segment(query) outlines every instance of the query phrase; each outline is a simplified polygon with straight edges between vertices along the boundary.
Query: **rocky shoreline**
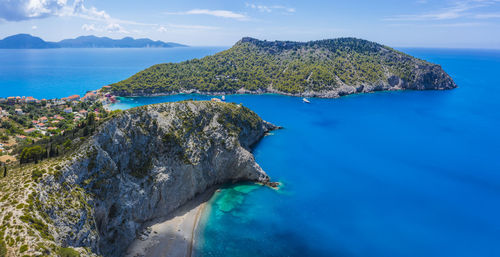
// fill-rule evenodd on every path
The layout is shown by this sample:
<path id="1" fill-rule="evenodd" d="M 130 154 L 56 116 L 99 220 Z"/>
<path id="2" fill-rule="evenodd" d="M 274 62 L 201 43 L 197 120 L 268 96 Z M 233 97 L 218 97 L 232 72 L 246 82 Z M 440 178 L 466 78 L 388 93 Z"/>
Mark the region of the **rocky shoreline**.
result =
<path id="1" fill-rule="evenodd" d="M 364 93 L 370 93 L 382 91 L 392 91 L 415 90 L 419 91 L 426 90 L 447 90 L 457 88 L 457 85 L 452 80 L 448 81 L 449 83 L 437 86 L 430 84 L 415 85 L 411 86 L 398 78 L 393 78 L 393 82 L 383 83 L 375 85 L 370 84 L 353 86 L 343 85 L 335 90 L 323 91 L 324 92 L 308 91 L 294 94 L 294 93 L 281 92 L 270 87 L 265 90 L 252 91 L 242 88 L 236 91 L 222 91 L 208 92 L 195 89 L 175 91 L 176 92 L 129 94 L 115 94 L 119 97 L 149 97 L 168 96 L 182 94 L 189 94 L 210 95 L 217 96 L 239 94 L 261 95 L 264 94 L 276 94 L 288 96 L 301 97 L 333 98 L 337 98 L 348 95 Z"/>
<path id="2" fill-rule="evenodd" d="M 86 247 L 93 253 L 106 256 L 123 256 L 129 245 L 137 237 L 141 237 L 141 229 L 149 222 L 170 216 L 184 205 L 210 189 L 219 185 L 244 181 L 251 181 L 273 186 L 269 177 L 256 162 L 251 152 L 251 147 L 270 131 L 279 128 L 261 119 L 247 108 L 236 104 L 207 101 L 183 101 L 138 107 L 125 111 L 102 125 L 94 136 L 80 147 L 71 158 L 60 164 L 60 171 L 43 179 L 37 189 L 36 199 L 41 203 L 40 210 L 51 219 L 51 231 L 57 244 L 74 247 Z M 67 206 L 68 201 L 73 203 Z"/>

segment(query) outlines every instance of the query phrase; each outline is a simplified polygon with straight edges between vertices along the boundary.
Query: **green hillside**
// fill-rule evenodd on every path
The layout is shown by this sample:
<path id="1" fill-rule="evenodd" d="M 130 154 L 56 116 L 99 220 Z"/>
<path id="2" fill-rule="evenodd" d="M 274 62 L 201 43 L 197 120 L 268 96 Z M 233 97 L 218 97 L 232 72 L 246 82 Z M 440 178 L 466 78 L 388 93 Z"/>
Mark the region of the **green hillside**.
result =
<path id="1" fill-rule="evenodd" d="M 271 92 L 298 95 L 336 96 L 343 95 L 344 87 L 351 87 L 356 91 L 347 93 L 394 89 L 445 89 L 457 87 L 452 80 L 439 66 L 415 58 L 385 46 L 369 41 L 352 38 L 343 38 L 308 42 L 304 43 L 283 41 L 268 42 L 250 38 L 243 38 L 230 49 L 205 58 L 191 60 L 180 63 L 168 63 L 155 65 L 134 75 L 127 79 L 111 85 L 111 90 L 114 94 L 123 96 L 132 95 L 145 95 L 196 91 L 202 93 L 233 93 L 239 91 L 258 93 Z"/>

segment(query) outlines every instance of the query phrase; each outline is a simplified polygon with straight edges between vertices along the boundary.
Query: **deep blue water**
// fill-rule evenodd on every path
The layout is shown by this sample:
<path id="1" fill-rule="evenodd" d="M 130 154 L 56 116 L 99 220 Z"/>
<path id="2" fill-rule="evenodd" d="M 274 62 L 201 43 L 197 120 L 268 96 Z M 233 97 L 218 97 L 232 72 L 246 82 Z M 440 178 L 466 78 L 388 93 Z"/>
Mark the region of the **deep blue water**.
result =
<path id="1" fill-rule="evenodd" d="M 227 96 L 228 101 L 242 103 L 254 110 L 265 119 L 286 128 L 263 139 L 254 151 L 257 161 L 274 180 L 283 182 L 284 186 L 280 191 L 249 185 L 225 188 L 210 201 L 210 211 L 205 213 L 195 246 L 197 256 L 419 256 L 500 256 L 500 113 L 500 77 L 500 51 L 413 49 L 403 49 L 408 53 L 442 65 L 460 87 L 449 91 L 424 91 L 386 92 L 350 96 L 338 99 L 312 99 L 312 104 L 303 104 L 299 98 L 274 95 L 254 96 L 245 95 Z M 210 97 L 192 95 L 125 99 L 120 108 L 189 98 L 206 99 Z"/>
<path id="2" fill-rule="evenodd" d="M 15 96 L 33 96 L 40 99 L 45 98 L 60 98 L 75 94 L 83 95 L 86 91 L 98 89 L 105 85 L 122 80 L 152 65 L 167 62 L 177 62 L 212 54 L 224 49 L 220 47 L 183 47 L 179 48 L 170 48 L 106 49 L 0 49 L 0 97 Z"/>
<path id="3" fill-rule="evenodd" d="M 257 161 L 273 180 L 284 182 L 280 191 L 253 185 L 229 186 L 213 197 L 197 232 L 196 256 L 378 256 L 382 257 L 401 256 L 500 256 L 500 93 L 500 51 L 476 50 L 402 49 L 408 53 L 442 65 L 460 87 L 447 91 L 425 91 L 385 92 L 350 96 L 337 99 L 311 99 L 313 104 L 303 104 L 300 98 L 272 95 L 253 96 L 249 95 L 226 96 L 227 101 L 242 103 L 255 111 L 265 119 L 285 128 L 263 139 L 254 151 Z M 210 97 L 194 95 L 182 95 L 154 98 L 125 98 L 116 108 L 124 108 L 153 103 L 191 98 L 206 99 Z M 103 69 L 101 80 L 111 82 L 125 78 L 134 72 L 131 62 L 123 62 L 121 78 L 109 64 L 91 63 L 93 70 Z M 143 55 L 125 51 L 112 58 L 141 59 Z M 74 87 L 79 90 L 95 89 L 101 85 L 80 85 L 75 81 Z M 0 82 L 2 93 L 8 80 L 2 76 Z M 62 73 L 68 79 L 77 72 Z M 61 68 L 71 64 L 60 61 Z M 30 80 L 28 74 L 18 80 Z M 122 61 L 108 61 L 119 66 Z M 45 92 L 52 95 L 60 92 Z M 179 55 L 178 60 L 187 59 Z"/>

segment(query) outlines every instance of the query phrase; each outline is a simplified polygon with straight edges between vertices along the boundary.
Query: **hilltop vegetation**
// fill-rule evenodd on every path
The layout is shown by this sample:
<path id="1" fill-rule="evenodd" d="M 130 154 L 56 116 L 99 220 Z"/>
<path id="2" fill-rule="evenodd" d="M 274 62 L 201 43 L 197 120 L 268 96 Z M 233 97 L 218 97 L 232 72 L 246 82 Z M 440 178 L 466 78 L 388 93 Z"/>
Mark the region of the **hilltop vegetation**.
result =
<path id="1" fill-rule="evenodd" d="M 225 93 L 246 92 L 257 93 L 272 92 L 296 95 L 307 95 L 333 97 L 351 93 L 393 89 L 445 89 L 457 87 L 453 81 L 439 66 L 415 58 L 385 46 L 369 41 L 352 38 L 343 38 L 308 42 L 304 43 L 283 41 L 270 42 L 249 38 L 243 38 L 230 49 L 205 58 L 176 63 L 158 64 L 138 73 L 127 79 L 111 85 L 112 93 L 123 96 L 132 95 L 168 94 L 189 91 L 196 91 L 202 93 Z"/>

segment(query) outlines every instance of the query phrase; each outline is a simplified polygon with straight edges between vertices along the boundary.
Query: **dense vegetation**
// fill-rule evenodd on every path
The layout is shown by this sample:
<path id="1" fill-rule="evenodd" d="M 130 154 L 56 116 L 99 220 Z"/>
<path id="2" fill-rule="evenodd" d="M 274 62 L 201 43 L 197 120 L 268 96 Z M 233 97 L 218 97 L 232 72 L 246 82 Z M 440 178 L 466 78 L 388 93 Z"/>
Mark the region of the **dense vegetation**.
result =
<path id="1" fill-rule="evenodd" d="M 60 156 L 71 150 L 85 139 L 86 137 L 91 136 L 98 126 L 110 118 L 119 111 L 116 111 L 109 114 L 105 112 L 101 114 L 101 120 L 97 121 L 94 113 L 90 113 L 85 120 L 83 120 L 77 124 L 77 126 L 61 134 L 41 139 L 37 141 L 33 141 L 29 144 L 25 142 L 17 147 L 14 151 L 19 154 L 19 160 L 20 164 L 32 162 L 37 163 L 43 159 Z"/>
<path id="2" fill-rule="evenodd" d="M 196 59 L 179 63 L 168 63 L 155 65 L 123 81 L 111 85 L 111 91 L 118 95 L 137 95 L 161 93 L 174 93 L 186 90 L 197 90 L 201 92 L 224 92 L 231 93 L 243 88 L 249 91 L 260 92 L 273 91 L 294 94 L 310 91 L 318 92 L 332 90 L 342 85 L 352 85 L 386 83 L 390 76 L 395 75 L 410 83 L 416 79 L 416 66 L 431 66 L 432 64 L 414 58 L 390 48 L 373 42 L 352 38 L 344 38 L 303 43 L 293 42 L 277 42 L 262 41 L 250 38 L 244 38 L 230 49 L 201 59 Z"/>

